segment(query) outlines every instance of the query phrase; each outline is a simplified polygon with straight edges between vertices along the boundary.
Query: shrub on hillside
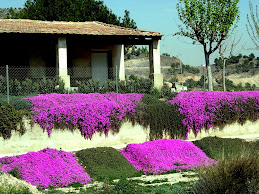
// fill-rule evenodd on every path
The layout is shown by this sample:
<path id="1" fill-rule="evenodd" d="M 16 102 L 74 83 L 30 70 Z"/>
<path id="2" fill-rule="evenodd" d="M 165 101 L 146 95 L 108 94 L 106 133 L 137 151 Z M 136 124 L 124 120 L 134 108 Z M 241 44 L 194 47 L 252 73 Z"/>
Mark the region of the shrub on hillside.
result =
<path id="1" fill-rule="evenodd" d="M 76 153 L 76 158 L 77 156 L 79 162 L 84 168 L 87 173 L 88 174 L 96 180 L 100 180 L 111 179 L 109 180 L 126 178 L 140 175 L 141 173 L 138 172 L 123 156 L 119 151 L 113 148 L 109 147 L 99 147 L 97 148 L 93 148 L 81 150 L 77 152 Z"/>
<path id="2" fill-rule="evenodd" d="M 235 157 L 229 160 L 218 161 L 218 164 L 207 168 L 201 169 L 199 173 L 199 179 L 197 183 L 192 187 L 192 193 L 202 194 L 215 193 L 257 193 L 259 190 L 259 155 L 248 155 Z"/>

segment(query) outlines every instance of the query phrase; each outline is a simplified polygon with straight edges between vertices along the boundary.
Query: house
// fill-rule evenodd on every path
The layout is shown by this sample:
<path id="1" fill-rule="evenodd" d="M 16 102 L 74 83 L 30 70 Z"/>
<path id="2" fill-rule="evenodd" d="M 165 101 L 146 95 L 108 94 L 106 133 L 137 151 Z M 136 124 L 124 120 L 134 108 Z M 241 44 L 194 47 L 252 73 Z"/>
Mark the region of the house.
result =
<path id="1" fill-rule="evenodd" d="M 0 67 L 6 65 L 18 67 L 24 66 L 29 67 L 30 71 L 22 76 L 39 77 L 48 77 L 54 74 L 59 76 L 64 80 L 66 88 L 70 88 L 72 83 L 71 80 L 79 79 L 99 79 L 101 83 L 107 80 L 115 77 L 115 70 L 117 66 L 120 81 L 125 79 L 124 54 L 124 45 L 148 45 L 150 54 L 149 58 L 150 64 L 150 76 L 154 81 L 154 86 L 159 89 L 163 84 L 163 77 L 160 66 L 160 42 L 162 35 L 160 33 L 127 28 L 99 22 L 74 22 L 52 21 L 45 21 L 22 19 L 0 19 L 0 40 L 1 44 L 0 53 Z M 45 69 L 52 68 L 55 70 L 51 73 Z"/>

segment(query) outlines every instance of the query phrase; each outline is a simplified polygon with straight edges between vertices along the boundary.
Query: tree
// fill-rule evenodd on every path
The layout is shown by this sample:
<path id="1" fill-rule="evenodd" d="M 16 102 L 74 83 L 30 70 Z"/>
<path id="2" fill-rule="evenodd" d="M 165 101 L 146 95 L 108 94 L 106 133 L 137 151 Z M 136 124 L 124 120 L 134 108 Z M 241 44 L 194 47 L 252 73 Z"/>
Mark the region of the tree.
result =
<path id="1" fill-rule="evenodd" d="M 170 57 L 170 54 L 166 53 L 162 53 L 162 56 L 165 56 Z"/>
<path id="2" fill-rule="evenodd" d="M 222 41 L 226 39 L 231 31 L 236 27 L 235 23 L 239 18 L 239 11 L 237 5 L 240 0 L 179 0 L 179 3 L 177 3 L 177 9 L 180 20 L 182 21 L 185 27 L 179 26 L 180 32 L 178 32 L 174 35 L 179 35 L 190 38 L 194 41 L 194 45 L 197 42 L 203 46 L 207 71 L 208 73 L 209 91 L 213 90 L 212 79 L 210 68 L 209 58 L 211 54 L 217 50 Z"/>
<path id="3" fill-rule="evenodd" d="M 225 73 L 226 65 L 226 61 L 232 58 L 233 56 L 233 52 L 238 43 L 240 42 L 241 38 L 240 36 L 240 39 L 236 41 L 235 38 L 233 40 L 230 47 L 229 54 L 228 56 L 225 56 L 228 46 L 228 41 L 223 41 L 219 46 L 219 53 L 223 62 L 223 70 L 222 74 L 223 84 L 223 91 L 226 91 L 226 84 L 225 80 L 226 72 Z M 224 44 L 225 42 L 225 46 Z"/>
<path id="4" fill-rule="evenodd" d="M 129 15 L 130 15 L 130 12 L 127 10 L 125 10 L 125 14 L 123 19 L 122 20 L 121 26 L 125 27 L 130 28 L 136 29 L 137 27 L 135 21 L 132 19 L 131 19 Z"/>
<path id="5" fill-rule="evenodd" d="M 141 49 L 141 53 L 145 55 L 147 58 L 149 55 L 149 51 L 147 47 L 145 46 L 143 47 L 142 45 Z"/>
<path id="6" fill-rule="evenodd" d="M 256 47 L 256 49 L 259 49 L 259 15 L 258 10 L 256 5 L 256 14 L 254 14 L 254 11 L 253 6 L 251 2 L 251 0 L 249 1 L 250 13 L 251 18 L 250 20 L 248 13 L 247 15 L 248 25 L 246 25 L 247 31 L 249 35 Z"/>
<path id="7" fill-rule="evenodd" d="M 255 56 L 252 52 L 249 56 L 249 61 L 252 61 L 255 57 Z"/>
<path id="8" fill-rule="evenodd" d="M 129 16 L 130 12 L 125 9 L 125 14 L 121 22 L 121 17 L 117 17 L 107 6 L 103 4 L 103 1 L 97 0 L 37 0 L 27 0 L 25 3 L 24 8 L 20 11 L 15 14 L 12 10 L 11 18 L 17 18 L 38 20 L 51 21 L 75 21 L 73 22 L 98 21 L 106 23 L 117 25 L 129 28 L 137 28 L 136 24 L 132 18 L 131 20 Z"/>

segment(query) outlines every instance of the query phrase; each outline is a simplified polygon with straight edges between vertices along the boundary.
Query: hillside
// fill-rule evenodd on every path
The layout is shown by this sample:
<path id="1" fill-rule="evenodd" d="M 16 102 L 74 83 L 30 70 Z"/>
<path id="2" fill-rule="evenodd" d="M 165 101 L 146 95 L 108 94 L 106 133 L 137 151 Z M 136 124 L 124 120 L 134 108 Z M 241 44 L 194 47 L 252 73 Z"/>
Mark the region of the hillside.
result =
<path id="1" fill-rule="evenodd" d="M 10 8 L 0 8 L 0 19 L 3 19 L 9 16 L 9 12 Z M 15 8 L 13 10 L 15 13 L 20 11 L 22 9 L 17 8 L 19 9 Z"/>
<path id="2" fill-rule="evenodd" d="M 7 17 L 8 15 L 9 9 L 4 8 L 0 8 L 0 19 L 3 19 Z"/>
<path id="3" fill-rule="evenodd" d="M 237 73 L 237 66 L 243 64 L 246 59 L 241 58 L 238 63 L 233 64 L 229 64 L 226 69 L 227 74 L 226 78 L 233 81 L 234 84 L 236 85 L 240 83 L 244 86 L 247 82 L 251 84 L 251 85 L 255 84 L 258 88 L 259 86 L 259 68 L 255 68 L 252 73 L 252 71 L 247 72 Z M 167 81 L 171 79 L 173 77 L 177 77 L 179 81 L 180 82 L 184 82 L 189 79 L 194 79 L 192 80 L 196 81 L 200 80 L 201 76 L 202 74 L 203 76 L 203 69 L 200 67 L 194 66 L 190 66 L 200 70 L 200 73 L 195 74 L 187 72 L 183 72 L 183 75 L 179 74 L 180 70 L 174 75 L 168 71 L 171 69 L 171 64 L 176 63 L 180 63 L 180 60 L 178 58 L 165 56 L 161 56 L 161 70 L 164 76 L 164 80 Z M 148 57 L 140 56 L 142 57 L 134 57 L 133 59 L 125 60 L 126 74 L 126 75 L 130 75 L 133 74 L 138 76 L 145 77 L 147 78 L 149 74 L 149 61 Z M 222 70 L 216 67 L 215 63 L 214 65 L 210 66 L 212 67 L 212 74 L 214 79 L 214 83 L 216 83 L 216 79 L 218 79 L 222 78 Z M 251 61 L 256 64 L 256 58 Z"/>
<path id="4" fill-rule="evenodd" d="M 136 57 L 132 59 L 126 60 L 125 59 L 126 75 L 130 75 L 132 74 L 143 77 L 148 77 L 149 73 L 149 58 L 147 57 L 142 56 L 140 57 Z M 173 76 L 167 71 L 170 69 L 171 69 L 171 64 L 176 63 L 180 63 L 180 61 L 178 58 L 165 56 L 161 56 L 161 70 L 165 77 L 165 79 L 169 79 Z"/>

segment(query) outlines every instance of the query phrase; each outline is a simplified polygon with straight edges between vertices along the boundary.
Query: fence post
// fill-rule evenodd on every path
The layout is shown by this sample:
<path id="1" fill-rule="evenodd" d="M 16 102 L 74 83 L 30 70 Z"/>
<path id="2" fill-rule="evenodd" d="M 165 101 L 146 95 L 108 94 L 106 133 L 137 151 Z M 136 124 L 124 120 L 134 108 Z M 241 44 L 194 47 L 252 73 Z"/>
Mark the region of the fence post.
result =
<path id="1" fill-rule="evenodd" d="M 9 78 L 8 69 L 8 65 L 6 65 L 6 76 L 7 90 L 7 101 L 9 105 Z"/>
<path id="2" fill-rule="evenodd" d="M 116 63 L 116 77 L 115 75 L 116 79 L 116 95 L 117 103 L 119 103 L 118 94 L 118 68 Z"/>

